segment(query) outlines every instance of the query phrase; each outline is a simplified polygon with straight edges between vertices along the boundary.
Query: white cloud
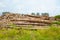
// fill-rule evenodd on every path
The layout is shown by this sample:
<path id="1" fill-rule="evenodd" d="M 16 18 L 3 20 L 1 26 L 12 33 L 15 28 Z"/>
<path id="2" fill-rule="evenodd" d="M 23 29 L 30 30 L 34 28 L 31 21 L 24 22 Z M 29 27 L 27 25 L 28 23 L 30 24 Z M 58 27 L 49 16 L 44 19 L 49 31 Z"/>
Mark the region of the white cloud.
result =
<path id="1" fill-rule="evenodd" d="M 21 1 L 19 0 L 11 0 L 14 2 L 12 3 L 17 3 Z"/>
<path id="2" fill-rule="evenodd" d="M 1 2 L 0 3 L 0 9 L 2 7 L 6 7 L 6 5 Z"/>
<path id="3" fill-rule="evenodd" d="M 54 0 L 5 0 L 7 1 L 4 0 L 2 4 L 2 2 L 0 2 L 0 8 L 3 7 L 7 7 L 5 9 L 8 10 L 9 10 L 13 12 L 28 13 L 35 12 L 40 12 L 40 13 L 44 12 L 48 12 L 52 14 L 53 13 L 55 12 L 55 14 L 58 10 L 60 13 L 59 8 L 60 10 L 60 6 L 56 6 L 56 2 L 58 1 Z M 2 9 L 4 10 L 4 8 Z M 5 6 L 5 4 L 6 4 L 6 5 Z M 10 5 L 9 6 L 9 4 L 10 4 Z"/>

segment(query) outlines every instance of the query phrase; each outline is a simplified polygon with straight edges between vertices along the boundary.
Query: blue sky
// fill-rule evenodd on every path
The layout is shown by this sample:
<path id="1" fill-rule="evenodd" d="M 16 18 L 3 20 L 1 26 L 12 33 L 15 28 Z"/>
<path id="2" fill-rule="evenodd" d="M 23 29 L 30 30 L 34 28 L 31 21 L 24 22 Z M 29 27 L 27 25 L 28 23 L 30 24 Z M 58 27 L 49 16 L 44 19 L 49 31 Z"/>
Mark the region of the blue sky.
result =
<path id="1" fill-rule="evenodd" d="M 39 12 L 40 14 L 46 12 L 50 14 L 50 16 L 52 16 L 60 14 L 60 0 L 0 0 L 0 14 L 3 12 L 11 12 L 22 13 L 29 14 L 33 12 L 35 13 Z"/>

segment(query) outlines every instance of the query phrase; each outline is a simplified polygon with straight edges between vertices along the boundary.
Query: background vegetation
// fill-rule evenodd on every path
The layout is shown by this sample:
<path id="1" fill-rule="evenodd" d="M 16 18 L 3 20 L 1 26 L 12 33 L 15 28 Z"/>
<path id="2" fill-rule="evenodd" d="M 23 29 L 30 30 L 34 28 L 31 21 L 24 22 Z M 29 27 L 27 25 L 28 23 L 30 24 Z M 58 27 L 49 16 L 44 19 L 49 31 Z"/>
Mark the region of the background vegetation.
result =
<path id="1" fill-rule="evenodd" d="M 45 29 L 37 29 L 31 30 L 33 29 L 27 30 L 29 29 L 16 28 L 17 27 L 11 28 L 7 28 L 9 29 L 5 28 L 0 29 L 0 40 L 60 40 L 60 28 L 55 27 L 51 26 L 49 27 L 51 28 Z"/>

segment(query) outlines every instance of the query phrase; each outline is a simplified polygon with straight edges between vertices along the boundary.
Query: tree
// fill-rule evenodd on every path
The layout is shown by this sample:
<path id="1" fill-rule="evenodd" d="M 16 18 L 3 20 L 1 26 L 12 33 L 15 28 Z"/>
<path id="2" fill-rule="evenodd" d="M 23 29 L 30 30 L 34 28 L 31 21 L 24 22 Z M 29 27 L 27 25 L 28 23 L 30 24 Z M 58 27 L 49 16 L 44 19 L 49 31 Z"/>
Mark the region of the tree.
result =
<path id="1" fill-rule="evenodd" d="M 35 13 L 31 13 L 31 15 L 35 15 Z"/>
<path id="2" fill-rule="evenodd" d="M 11 13 L 9 12 L 2 12 L 3 15 Z"/>
<path id="3" fill-rule="evenodd" d="M 38 13 L 35 15 L 39 16 L 41 14 Z"/>
<path id="4" fill-rule="evenodd" d="M 60 15 L 56 15 L 55 18 L 60 18 Z"/>
<path id="5" fill-rule="evenodd" d="M 49 13 L 42 13 L 42 16 L 49 16 Z"/>

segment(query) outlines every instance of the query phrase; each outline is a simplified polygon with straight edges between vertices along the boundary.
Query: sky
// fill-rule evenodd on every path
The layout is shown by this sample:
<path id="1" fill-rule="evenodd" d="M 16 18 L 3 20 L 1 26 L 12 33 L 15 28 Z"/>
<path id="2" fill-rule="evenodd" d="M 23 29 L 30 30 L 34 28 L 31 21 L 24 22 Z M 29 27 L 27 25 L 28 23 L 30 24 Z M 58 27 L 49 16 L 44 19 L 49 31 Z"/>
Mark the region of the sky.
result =
<path id="1" fill-rule="evenodd" d="M 60 13 L 60 0 L 0 0 L 0 14 L 2 14 L 2 12 L 10 12 L 17 13 L 30 14 L 33 12 L 33 13 L 37 13 L 37 12 L 41 14 L 41 13 L 45 13 L 45 12 L 50 14 L 50 16 L 52 16 L 59 15 Z"/>

